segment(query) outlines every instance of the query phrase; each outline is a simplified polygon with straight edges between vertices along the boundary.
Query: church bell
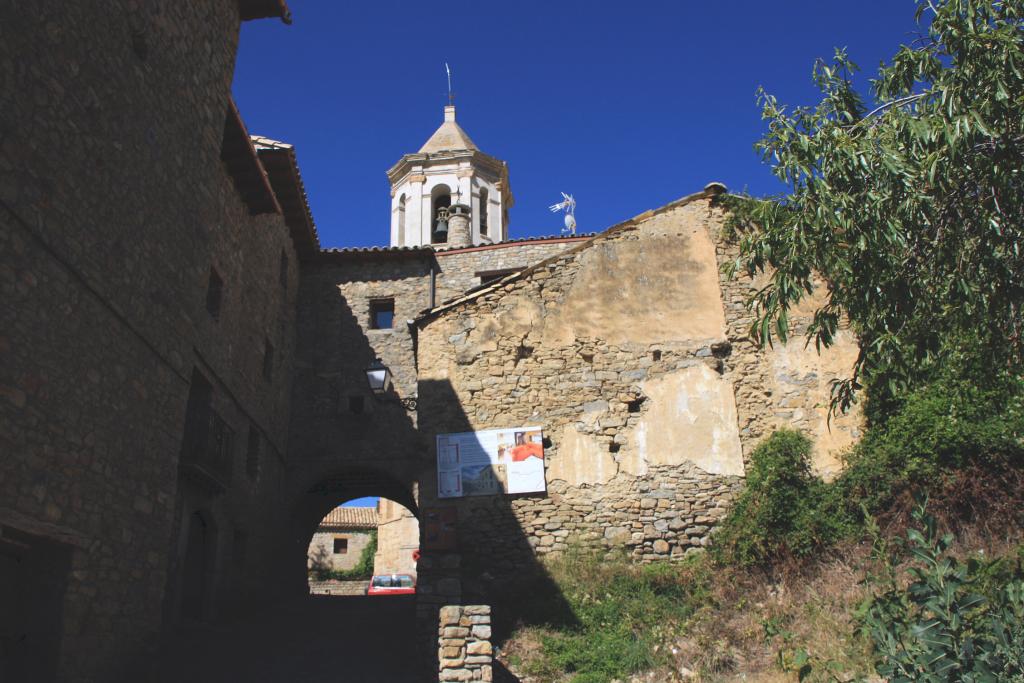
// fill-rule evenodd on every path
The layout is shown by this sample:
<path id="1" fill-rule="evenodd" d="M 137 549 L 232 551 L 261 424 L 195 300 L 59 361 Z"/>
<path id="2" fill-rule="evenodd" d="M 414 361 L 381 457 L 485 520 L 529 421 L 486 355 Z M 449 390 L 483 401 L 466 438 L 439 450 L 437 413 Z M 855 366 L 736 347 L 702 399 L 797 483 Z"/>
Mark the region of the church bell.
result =
<path id="1" fill-rule="evenodd" d="M 437 213 L 437 217 L 432 237 L 432 241 L 435 243 L 443 243 L 448 241 L 448 210 L 441 208 Z"/>

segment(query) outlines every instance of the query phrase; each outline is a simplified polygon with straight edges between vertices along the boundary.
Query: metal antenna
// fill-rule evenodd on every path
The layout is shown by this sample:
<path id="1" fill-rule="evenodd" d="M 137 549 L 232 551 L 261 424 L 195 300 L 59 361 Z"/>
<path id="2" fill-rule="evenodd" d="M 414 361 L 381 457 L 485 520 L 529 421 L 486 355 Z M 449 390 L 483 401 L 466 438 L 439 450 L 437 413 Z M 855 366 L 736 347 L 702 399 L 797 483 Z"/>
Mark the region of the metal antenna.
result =
<path id="1" fill-rule="evenodd" d="M 550 206 L 549 209 L 554 213 L 564 210 L 565 212 L 563 233 L 567 233 L 575 235 L 576 225 L 575 214 L 576 201 L 572 195 L 562 192 L 563 201 Z"/>
<path id="2" fill-rule="evenodd" d="M 448 89 L 448 95 L 449 105 L 454 105 L 454 94 L 452 90 L 451 77 L 451 73 L 450 68 L 447 62 L 445 62 L 445 66 L 447 75 Z"/>

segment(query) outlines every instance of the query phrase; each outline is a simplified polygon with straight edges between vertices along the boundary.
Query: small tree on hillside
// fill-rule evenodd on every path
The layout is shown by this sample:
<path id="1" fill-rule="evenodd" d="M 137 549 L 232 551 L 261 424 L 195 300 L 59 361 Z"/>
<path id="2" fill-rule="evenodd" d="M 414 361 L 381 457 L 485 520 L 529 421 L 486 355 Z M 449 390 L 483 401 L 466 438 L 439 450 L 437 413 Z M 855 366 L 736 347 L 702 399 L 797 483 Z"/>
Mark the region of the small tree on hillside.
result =
<path id="1" fill-rule="evenodd" d="M 846 409 L 865 378 L 891 396 L 916 383 L 937 365 L 967 349 L 993 372 L 1020 372 L 1024 347 L 1024 102 L 1024 0 L 925 0 L 919 3 L 916 20 L 927 23 L 926 33 L 899 50 L 872 82 L 870 104 L 855 90 L 850 77 L 858 69 L 842 49 L 830 63 L 819 61 L 812 72 L 823 99 L 814 107 L 786 108 L 765 92 L 758 93 L 769 132 L 755 146 L 789 189 L 785 195 L 733 203 L 735 225 L 746 226 L 736 267 L 753 275 L 767 272 L 770 282 L 752 298 L 756 315 L 751 334 L 762 343 L 788 338 L 790 309 L 811 292 L 814 272 L 826 276 L 825 302 L 815 313 L 807 334 L 819 347 L 831 345 L 843 316 L 848 317 L 863 346 L 852 376 L 833 387 L 834 407 Z"/>

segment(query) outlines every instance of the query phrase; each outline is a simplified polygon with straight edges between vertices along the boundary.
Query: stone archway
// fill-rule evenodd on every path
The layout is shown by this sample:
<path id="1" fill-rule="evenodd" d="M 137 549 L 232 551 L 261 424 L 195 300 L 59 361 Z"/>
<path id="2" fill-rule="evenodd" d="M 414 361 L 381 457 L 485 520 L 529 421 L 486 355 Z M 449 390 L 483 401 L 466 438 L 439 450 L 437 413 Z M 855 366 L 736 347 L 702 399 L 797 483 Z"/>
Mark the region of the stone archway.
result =
<path id="1" fill-rule="evenodd" d="M 321 521 L 335 507 L 348 500 L 365 497 L 378 497 L 391 500 L 403 506 L 418 518 L 419 510 L 417 497 L 418 485 L 414 479 L 400 477 L 380 469 L 364 467 L 338 468 L 320 477 L 297 492 L 291 505 L 284 561 L 282 572 L 289 592 L 302 593 L 307 590 L 307 555 L 309 543 Z"/>

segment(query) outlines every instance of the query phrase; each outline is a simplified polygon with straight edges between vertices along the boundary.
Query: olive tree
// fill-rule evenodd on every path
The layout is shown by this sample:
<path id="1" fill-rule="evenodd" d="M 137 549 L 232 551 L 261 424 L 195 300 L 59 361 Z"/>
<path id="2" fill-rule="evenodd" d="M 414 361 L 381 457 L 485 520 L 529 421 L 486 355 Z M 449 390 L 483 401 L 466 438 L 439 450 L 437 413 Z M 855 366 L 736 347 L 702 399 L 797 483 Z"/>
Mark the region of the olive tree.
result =
<path id="1" fill-rule="evenodd" d="M 1024 295 L 1024 29 L 1024 0 L 924 0 L 915 11 L 922 33 L 881 66 L 867 94 L 858 93 L 851 78 L 858 68 L 843 49 L 814 66 L 813 77 L 822 95 L 816 106 L 786 107 L 762 90 L 758 93 L 768 131 L 755 147 L 786 186 L 785 194 L 764 199 L 732 200 L 733 224 L 740 227 L 740 256 L 732 266 L 753 275 L 764 273 L 768 283 L 753 295 L 754 322 L 751 333 L 761 344 L 790 335 L 790 309 L 812 292 L 815 273 L 825 277 L 824 298 L 807 328 L 808 344 L 831 345 L 842 321 L 847 319 L 861 340 L 861 352 L 851 376 L 833 386 L 833 407 L 845 410 L 866 378 L 895 394 L 967 348 L 993 372 L 1020 372 L 1023 348 L 1021 306 Z"/>

